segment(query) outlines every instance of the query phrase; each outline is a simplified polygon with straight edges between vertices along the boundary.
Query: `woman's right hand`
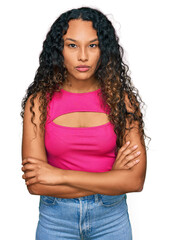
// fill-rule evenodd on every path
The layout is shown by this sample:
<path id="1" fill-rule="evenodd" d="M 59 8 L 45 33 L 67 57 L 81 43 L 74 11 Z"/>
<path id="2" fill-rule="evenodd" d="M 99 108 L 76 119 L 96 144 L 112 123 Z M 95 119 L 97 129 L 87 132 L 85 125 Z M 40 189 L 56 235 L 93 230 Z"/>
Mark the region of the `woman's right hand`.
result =
<path id="1" fill-rule="evenodd" d="M 128 140 L 119 150 L 116 159 L 111 170 L 130 169 L 140 161 L 141 160 L 137 157 L 140 155 L 140 151 L 136 152 L 133 152 L 136 150 L 138 146 L 137 145 L 131 146 L 133 147 L 128 147 L 130 143 Z"/>

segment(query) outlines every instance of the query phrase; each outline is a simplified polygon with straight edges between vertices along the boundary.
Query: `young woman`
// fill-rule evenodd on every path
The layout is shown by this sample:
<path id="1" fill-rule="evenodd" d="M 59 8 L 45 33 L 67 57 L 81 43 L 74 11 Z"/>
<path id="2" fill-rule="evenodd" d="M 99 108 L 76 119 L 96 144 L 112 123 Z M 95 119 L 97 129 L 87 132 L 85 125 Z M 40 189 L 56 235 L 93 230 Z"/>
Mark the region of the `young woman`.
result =
<path id="1" fill-rule="evenodd" d="M 39 219 L 36 231 L 36 240 L 73 239 L 103 239 L 128 240 L 132 239 L 132 233 L 125 193 L 142 191 L 146 172 L 146 152 L 144 138 L 145 138 L 143 116 L 141 112 L 141 99 L 136 88 L 132 85 L 130 77 L 127 75 L 128 67 L 123 61 L 123 49 L 119 44 L 119 40 L 111 23 L 103 13 L 98 10 L 87 7 L 75 8 L 62 14 L 53 24 L 43 44 L 43 49 L 40 55 L 40 65 L 36 73 L 33 83 L 28 87 L 26 96 L 23 98 L 21 115 L 23 119 L 22 160 L 22 169 L 24 173 L 22 177 L 25 181 L 30 194 L 40 195 L 39 213 Z"/>

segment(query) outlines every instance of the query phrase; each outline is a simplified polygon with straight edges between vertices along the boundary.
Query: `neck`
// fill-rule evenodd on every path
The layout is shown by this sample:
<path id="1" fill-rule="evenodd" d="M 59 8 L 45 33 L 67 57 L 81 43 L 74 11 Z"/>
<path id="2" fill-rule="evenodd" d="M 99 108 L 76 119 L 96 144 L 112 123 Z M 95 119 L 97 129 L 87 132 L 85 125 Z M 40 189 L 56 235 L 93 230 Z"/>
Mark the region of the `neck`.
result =
<path id="1" fill-rule="evenodd" d="M 63 84 L 62 89 L 66 90 L 67 91 L 79 93 L 85 92 L 89 92 L 94 91 L 100 88 L 100 86 L 96 79 L 95 81 L 94 79 L 93 83 L 92 81 L 89 83 L 82 81 L 71 81 L 65 80 L 67 81 Z"/>

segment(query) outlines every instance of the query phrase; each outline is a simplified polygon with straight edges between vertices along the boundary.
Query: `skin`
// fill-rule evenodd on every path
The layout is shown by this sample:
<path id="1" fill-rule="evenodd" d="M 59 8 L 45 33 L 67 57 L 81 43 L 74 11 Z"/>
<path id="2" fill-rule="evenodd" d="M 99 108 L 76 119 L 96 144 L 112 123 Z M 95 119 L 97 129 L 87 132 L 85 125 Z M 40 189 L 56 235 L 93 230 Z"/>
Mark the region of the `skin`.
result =
<path id="1" fill-rule="evenodd" d="M 25 181 L 29 191 L 31 194 L 40 195 L 45 195 L 57 197 L 69 198 L 85 196 L 97 193 L 111 195 L 116 195 L 131 192 L 141 191 L 144 183 L 146 171 L 146 151 L 144 146 L 141 141 L 137 123 L 132 124 L 135 128 L 131 130 L 127 137 L 128 145 L 124 139 L 124 144 L 118 154 L 111 171 L 98 173 L 94 172 L 89 172 L 66 170 L 56 168 L 48 164 L 44 144 L 44 133 L 39 131 L 39 119 L 40 113 L 38 109 L 39 103 L 39 94 L 35 101 L 34 111 L 36 116 L 35 121 L 37 125 L 37 137 L 33 141 L 34 133 L 33 126 L 30 119 L 31 115 L 29 110 L 30 106 L 30 97 L 28 100 L 25 107 L 23 127 L 22 156 L 22 170 L 24 173 L 22 177 Z M 71 88 L 66 84 L 62 87 L 66 90 L 73 92 L 83 92 L 94 91 L 99 87 L 94 75 L 95 71 L 98 66 L 98 62 L 101 52 L 98 46 L 98 40 L 91 42 L 90 41 L 97 38 L 96 30 L 92 28 L 92 23 L 88 21 L 76 20 L 71 20 L 69 23 L 69 28 L 66 35 L 63 36 L 64 41 L 63 57 L 64 55 L 64 63 L 68 71 L 68 79 L 71 84 Z M 79 72 L 74 68 L 79 65 L 89 65 L 91 69 L 87 72 Z M 125 101 L 128 110 L 134 110 L 129 107 L 128 97 Z M 70 37 L 73 40 L 65 40 Z M 141 160 L 138 162 L 135 160 Z"/>
<path id="2" fill-rule="evenodd" d="M 63 36 L 64 42 L 63 57 L 64 55 L 64 63 L 66 67 L 68 72 L 67 77 L 68 81 L 71 83 L 71 87 L 65 86 L 64 85 L 64 89 L 69 91 L 78 93 L 83 92 L 94 91 L 99 87 L 95 78 L 94 74 L 99 65 L 98 62 L 101 53 L 100 51 L 98 38 L 96 30 L 92 26 L 92 22 L 88 21 L 76 20 L 70 20 L 68 29 L 67 33 Z M 79 72 L 75 67 L 80 65 L 86 65 L 90 66 L 89 71 L 85 72 Z"/>

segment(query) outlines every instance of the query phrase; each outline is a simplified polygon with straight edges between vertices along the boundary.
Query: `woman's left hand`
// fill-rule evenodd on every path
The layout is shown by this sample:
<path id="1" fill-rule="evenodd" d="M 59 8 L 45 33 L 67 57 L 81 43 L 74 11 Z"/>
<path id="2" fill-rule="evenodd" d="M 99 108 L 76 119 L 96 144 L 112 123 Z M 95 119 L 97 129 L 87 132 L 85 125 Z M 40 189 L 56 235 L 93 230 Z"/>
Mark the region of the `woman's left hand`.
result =
<path id="1" fill-rule="evenodd" d="M 23 167 L 21 169 L 24 173 L 22 176 L 22 178 L 26 180 L 26 185 L 29 185 L 35 183 L 39 183 L 48 185 L 52 185 L 63 184 L 63 169 L 60 169 L 52 166 L 45 161 L 28 157 L 30 158 L 27 158 L 23 159 L 22 163 Z"/>

